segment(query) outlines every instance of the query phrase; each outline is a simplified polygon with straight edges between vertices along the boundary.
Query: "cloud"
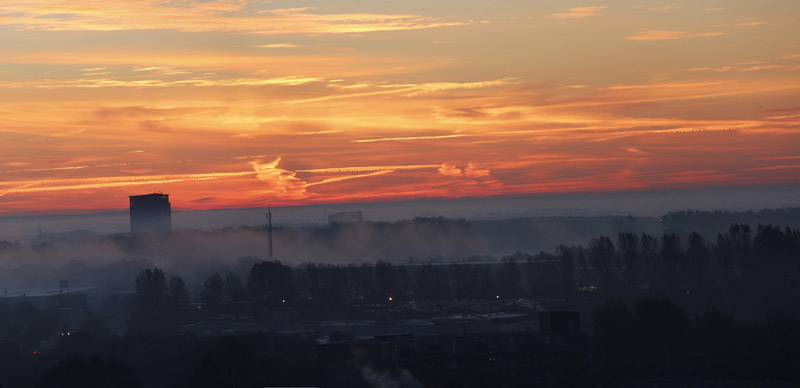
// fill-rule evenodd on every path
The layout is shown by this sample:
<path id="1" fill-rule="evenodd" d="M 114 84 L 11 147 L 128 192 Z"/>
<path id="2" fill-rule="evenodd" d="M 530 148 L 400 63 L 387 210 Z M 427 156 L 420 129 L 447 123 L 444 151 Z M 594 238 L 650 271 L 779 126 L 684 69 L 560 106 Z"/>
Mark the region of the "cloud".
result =
<path id="1" fill-rule="evenodd" d="M 713 67 L 715 68 L 710 67 L 692 68 L 688 70 L 691 71 L 706 71 L 721 72 L 725 72 L 733 70 L 737 69 L 735 68 L 737 67 L 729 66 L 725 66 L 723 67 Z"/>
<path id="2" fill-rule="evenodd" d="M 205 202 L 209 202 L 218 199 L 215 197 L 204 197 L 202 198 L 190 200 L 190 202 L 199 203 Z"/>
<path id="3" fill-rule="evenodd" d="M 107 0 L 94 2 L 90 5 L 78 5 L 71 1 L 12 0 L 3 2 L 0 6 L 0 24 L 21 30 L 72 31 L 121 31 L 144 30 L 171 30 L 187 32 L 203 32 L 218 31 L 274 35 L 297 34 L 348 34 L 384 31 L 413 30 L 465 25 L 471 22 L 447 21 L 436 17 L 408 14 L 384 14 L 362 13 L 340 14 L 309 14 L 310 8 L 300 8 L 269 10 L 255 10 L 257 4 L 244 1 L 222 1 L 202 2 L 175 0 Z"/>
<path id="4" fill-rule="evenodd" d="M 735 107 L 758 106 L 757 101 L 795 101 L 798 84 L 783 70 L 760 79 L 758 73 L 709 74 L 680 71 L 671 75 L 616 77 L 618 84 L 573 75 L 544 84 L 516 81 L 436 82 L 461 76 L 426 73 L 424 82 L 412 75 L 399 77 L 329 75 L 345 87 L 328 87 L 328 83 L 258 90 L 188 88 L 184 90 L 74 91 L 75 101 L 55 99 L 67 91 L 37 93 L 48 100 L 15 102 L 7 98 L 0 106 L 0 111 L 17 133 L 5 135 L 0 154 L 8 157 L 33 155 L 32 164 L 13 168 L 91 166 L 85 169 L 3 174 L 0 181 L 29 180 L 44 181 L 61 191 L 39 191 L 47 185 L 4 185 L 0 190 L 19 189 L 20 195 L 7 194 L 0 207 L 23 209 L 8 202 L 24 200 L 28 208 L 65 208 L 87 190 L 87 208 L 116 208 L 131 190 L 167 190 L 186 207 L 240 207 L 261 201 L 295 204 L 366 201 L 384 198 L 456 197 L 553 191 L 620 190 L 629 187 L 663 187 L 668 180 L 658 175 L 688 170 L 719 170 L 729 184 L 767 184 L 770 179 L 797 183 L 796 169 L 774 170 L 769 177 L 741 175 L 744 168 L 770 165 L 751 161 L 754 156 L 796 155 L 797 118 L 765 119 L 765 114 Z M 106 177 L 125 174 L 117 168 L 98 169 L 89 162 L 68 159 L 77 149 L 88 154 L 111 155 L 101 163 L 134 162 L 126 171 L 151 178 L 125 176 L 125 180 L 58 182 L 58 177 Z M 185 75 L 157 76 L 161 68 L 185 69 L 185 65 L 144 62 L 130 64 L 125 81 L 153 79 L 168 81 L 191 79 Z M 142 122 L 162 119 L 174 132 L 136 134 Z M 176 172 L 245 171 L 249 174 L 235 177 L 182 176 Z M 741 134 L 699 132 L 711 128 L 741 128 Z M 75 77 L 75 69 L 97 65 L 67 66 L 57 73 Z M 256 141 L 234 137 L 233 133 L 263 133 Z M 325 97 L 307 105 L 290 105 L 287 101 Z M 54 133 L 68 133 L 85 128 L 79 137 L 49 137 Z M 94 102 L 79 99 L 96 93 L 110 101 Z M 571 82 L 592 85 L 581 90 L 565 89 Z M 238 79 L 221 70 L 215 81 Z M 527 160 L 526 155 L 550 154 L 546 160 Z M 189 203 L 190 198 L 218 198 L 204 203 Z M 734 64 L 744 69 L 770 63 Z M 192 158 L 197 162 L 179 164 L 174 161 Z M 24 189 L 40 190 L 28 196 Z M 25 95 L 31 91 L 5 91 Z M 147 152 L 127 155 L 133 149 Z M 166 97 L 149 102 L 153 95 Z M 42 158 L 61 161 L 47 164 Z M 769 116 L 797 114 L 793 111 Z"/>
<path id="5" fill-rule="evenodd" d="M 800 165 L 775 165 L 777 166 L 757 167 L 752 168 L 748 168 L 745 170 L 752 171 L 758 171 L 777 170 L 796 169 L 800 168 Z"/>
<path id="6" fill-rule="evenodd" d="M 258 179 L 267 184 L 267 188 L 262 190 L 261 194 L 266 194 L 274 196 L 280 199 L 299 199 L 305 197 L 306 191 L 308 183 L 296 177 L 297 173 L 278 167 L 281 161 L 281 156 L 270 162 L 264 163 L 260 160 L 251 161 L 250 163 L 257 174 Z"/>
<path id="7" fill-rule="evenodd" d="M 445 163 L 445 164 L 440 165 L 442 166 L 437 170 L 440 174 L 447 176 L 455 177 L 459 177 L 463 176 L 463 171 L 455 166 L 455 165 Z"/>
<path id="8" fill-rule="evenodd" d="M 306 46 L 289 43 L 276 43 L 274 44 L 258 45 L 254 47 L 265 48 L 299 48 L 304 47 Z"/>
<path id="9" fill-rule="evenodd" d="M 597 15 L 599 12 L 609 7 L 605 6 L 592 6 L 590 7 L 584 7 L 572 8 L 566 13 L 559 13 L 548 16 L 549 18 L 560 19 L 582 19 L 586 17 L 593 16 Z"/>
<path id="10" fill-rule="evenodd" d="M 780 70 L 793 71 L 800 70 L 800 66 L 780 65 L 773 65 L 758 61 L 754 61 L 750 62 L 738 63 L 737 66 L 709 67 L 693 68 L 688 70 L 695 72 L 699 71 L 722 72 L 734 71 L 743 72 L 751 72 L 769 70 Z"/>
<path id="11" fill-rule="evenodd" d="M 461 169 L 452 164 L 444 163 L 437 169 L 438 173 L 450 177 L 455 177 L 478 178 L 486 177 L 490 175 L 490 170 L 486 168 L 480 168 L 474 161 L 470 161 L 465 168 Z"/>
<path id="12" fill-rule="evenodd" d="M 176 174 L 166 175 L 132 176 L 99 177 L 72 179 L 52 179 L 0 182 L 0 197 L 13 193 L 33 193 L 52 192 L 68 190 L 85 190 L 132 186 L 161 184 L 191 181 L 210 180 L 222 178 L 251 176 L 254 172 L 228 172 L 222 173 Z M 52 169 L 40 169 L 43 171 Z"/>
<path id="13" fill-rule="evenodd" d="M 369 139 L 365 139 L 351 140 L 351 142 L 356 143 L 370 143 L 374 142 L 395 141 L 420 140 L 431 140 L 446 139 L 464 137 L 468 135 L 462 134 L 453 134 L 451 135 L 437 135 L 417 136 L 397 137 L 375 138 Z"/>
<path id="14" fill-rule="evenodd" d="M 390 173 L 397 170 L 380 170 L 364 174 L 343 176 L 334 177 L 325 179 L 321 181 L 310 183 L 306 186 L 308 187 L 316 185 L 331 183 L 360 178 L 370 177 Z"/>
<path id="15" fill-rule="evenodd" d="M 385 166 L 338 167 L 311 169 L 303 169 L 292 171 L 279 167 L 282 158 L 279 157 L 268 163 L 257 160 L 250 162 L 257 174 L 258 179 L 269 185 L 266 189 L 262 188 L 257 192 L 262 195 L 269 195 L 272 199 L 281 200 L 297 200 L 314 198 L 315 194 L 309 191 L 310 187 L 355 179 L 373 177 L 387 174 L 402 170 L 420 170 L 436 168 L 440 165 L 407 165 Z M 306 174 L 330 175 L 321 179 L 308 176 L 304 179 L 296 176 L 301 173 Z"/>
<path id="16" fill-rule="evenodd" d="M 95 68 L 91 68 L 79 69 L 79 71 L 84 72 L 94 72 L 106 70 L 109 68 L 107 67 L 93 67 Z"/>
<path id="17" fill-rule="evenodd" d="M 325 81 L 318 77 L 296 76 L 286 76 L 271 78 L 243 78 L 213 79 L 196 77 L 170 80 L 159 78 L 151 78 L 133 79 L 129 77 L 119 78 L 88 78 L 55 80 L 49 79 L 0 83 L 0 87 L 19 88 L 32 88 L 53 89 L 76 88 L 82 89 L 91 88 L 108 88 L 112 87 L 135 88 L 199 87 L 230 87 L 253 86 L 294 86 Z M 188 72 L 174 72 L 164 75 L 189 74 Z M 145 69 L 135 69 L 132 71 L 149 71 L 155 68 L 147 68 Z"/>
<path id="18" fill-rule="evenodd" d="M 632 148 L 628 148 L 625 150 L 631 153 L 642 155 L 650 155 L 653 153 L 634 148 L 630 147 Z"/>
<path id="19" fill-rule="evenodd" d="M 473 178 L 486 177 L 490 175 L 490 169 L 481 168 L 474 163 L 475 162 L 470 161 L 467 166 L 464 170 L 464 176 L 469 178 Z"/>
<path id="20" fill-rule="evenodd" d="M 785 65 L 757 65 L 759 66 L 755 66 L 747 67 L 739 69 L 739 71 L 744 72 L 748 72 L 766 70 L 774 70 L 787 69 L 796 70 L 797 67 L 792 67 Z"/>
<path id="21" fill-rule="evenodd" d="M 517 78 L 504 78 L 487 81 L 465 82 L 440 82 L 409 84 L 387 84 L 361 83 L 349 85 L 344 85 L 340 83 L 328 83 L 328 88 L 338 90 L 358 90 L 358 93 L 344 94 L 335 94 L 319 97 L 291 101 L 292 104 L 310 103 L 340 99 L 344 99 L 384 95 L 398 94 L 407 97 L 413 97 L 422 94 L 464 89 L 464 90 L 487 88 L 510 85 L 518 80 Z"/>
<path id="22" fill-rule="evenodd" d="M 688 39 L 702 37 L 710 37 L 723 35 L 725 32 L 717 32 L 697 33 L 686 31 L 660 30 L 648 30 L 646 31 L 642 31 L 626 37 L 625 40 L 646 41 L 658 41 L 667 40 Z"/>
<path id="23" fill-rule="evenodd" d="M 306 136 L 315 135 L 327 134 L 340 133 L 343 131 L 339 130 L 320 130 L 318 131 L 312 131 L 298 132 L 297 135 L 302 135 Z"/>
<path id="24" fill-rule="evenodd" d="M 391 166 L 370 166 L 348 167 L 343 167 L 325 168 L 315 169 L 297 170 L 297 172 L 312 173 L 318 174 L 335 173 L 349 173 L 358 172 L 381 171 L 413 170 L 430 169 L 439 167 L 439 165 L 395 165 Z"/>
<path id="25" fill-rule="evenodd" d="M 740 27 L 759 26 L 768 24 L 768 23 L 760 21 L 753 21 L 749 22 L 744 22 L 736 24 L 733 26 Z"/>
<path id="26" fill-rule="evenodd" d="M 21 171 L 28 172 L 35 172 L 50 171 L 71 170 L 84 169 L 90 167 L 88 166 L 68 166 L 66 167 L 42 168 L 34 169 L 29 169 L 23 170 Z"/>
<path id="27" fill-rule="evenodd" d="M 409 88 L 412 90 L 405 96 L 414 96 L 418 94 L 452 90 L 459 89 L 477 89 L 508 85 L 517 80 L 517 78 L 504 78 L 490 81 L 464 82 L 440 82 L 416 84 L 407 84 L 391 85 L 385 86 L 381 85 L 380 87 L 390 87 Z"/>
<path id="28" fill-rule="evenodd" d="M 721 81 L 713 81 L 709 82 L 697 82 L 675 83 L 646 84 L 622 85 L 617 85 L 604 88 L 608 90 L 622 90 L 645 89 L 663 89 L 686 88 L 696 88 L 726 84 L 729 82 Z"/>

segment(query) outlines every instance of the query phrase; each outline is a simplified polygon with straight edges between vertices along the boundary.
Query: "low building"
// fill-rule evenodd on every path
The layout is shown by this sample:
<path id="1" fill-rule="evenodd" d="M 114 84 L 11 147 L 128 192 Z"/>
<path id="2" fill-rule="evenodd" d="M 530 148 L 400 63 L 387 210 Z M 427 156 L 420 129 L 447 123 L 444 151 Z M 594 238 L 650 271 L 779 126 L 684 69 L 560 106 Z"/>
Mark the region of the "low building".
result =
<path id="1" fill-rule="evenodd" d="M 41 310 L 51 308 L 67 308 L 86 309 L 88 305 L 88 293 L 97 287 L 82 287 L 65 289 L 60 288 L 54 288 L 31 290 L 6 292 L 0 295 L 0 303 L 9 305 L 10 307 L 15 308 L 22 303 L 29 303 Z"/>
<path id="2" fill-rule="evenodd" d="M 585 371 L 588 358 L 588 339 L 583 333 L 569 333 L 551 334 L 532 332 L 450 335 L 415 337 L 408 333 L 378 335 L 368 339 L 347 339 L 320 345 L 318 349 L 321 373 L 324 381 L 334 381 L 341 376 L 354 375 L 347 370 L 369 370 L 388 375 L 409 373 L 424 386 L 459 386 L 467 383 L 484 385 L 494 381 L 506 386 L 534 386 L 549 387 L 582 378 L 579 373 Z"/>

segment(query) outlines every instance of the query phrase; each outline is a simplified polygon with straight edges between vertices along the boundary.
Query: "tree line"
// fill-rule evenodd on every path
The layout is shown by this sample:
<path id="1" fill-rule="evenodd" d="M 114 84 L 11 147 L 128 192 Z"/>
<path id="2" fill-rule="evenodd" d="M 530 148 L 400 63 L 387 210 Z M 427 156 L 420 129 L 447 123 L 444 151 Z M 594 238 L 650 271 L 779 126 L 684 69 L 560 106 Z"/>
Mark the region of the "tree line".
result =
<path id="1" fill-rule="evenodd" d="M 396 265 L 387 261 L 345 265 L 308 263 L 293 268 L 277 261 L 255 262 L 244 279 L 234 272 L 213 273 L 203 283 L 198 293 L 191 297 L 180 277 L 172 276 L 169 280 L 159 268 L 142 270 L 136 277 L 136 304 L 131 327 L 135 330 L 163 329 L 168 321 L 176 322 L 176 306 L 193 301 L 203 304 L 213 316 L 222 313 L 224 306 L 243 306 L 236 313 L 248 313 L 289 307 L 312 310 L 329 318 L 345 314 L 349 306 L 385 305 L 416 301 L 418 308 L 429 309 L 459 301 L 528 298 L 535 300 L 565 300 L 590 299 L 600 301 L 612 299 L 630 301 L 648 295 L 663 296 L 675 301 L 696 314 L 714 306 L 741 317 L 762 317 L 777 310 L 796 315 L 800 291 L 793 283 L 800 275 L 800 231 L 760 224 L 754 234 L 748 225 L 733 224 L 711 242 L 694 232 L 684 242 L 673 232 L 658 237 L 646 234 L 620 233 L 613 239 L 607 236 L 594 237 L 587 246 L 559 246 L 555 253 L 515 254 L 490 263 L 425 263 L 417 265 Z"/>

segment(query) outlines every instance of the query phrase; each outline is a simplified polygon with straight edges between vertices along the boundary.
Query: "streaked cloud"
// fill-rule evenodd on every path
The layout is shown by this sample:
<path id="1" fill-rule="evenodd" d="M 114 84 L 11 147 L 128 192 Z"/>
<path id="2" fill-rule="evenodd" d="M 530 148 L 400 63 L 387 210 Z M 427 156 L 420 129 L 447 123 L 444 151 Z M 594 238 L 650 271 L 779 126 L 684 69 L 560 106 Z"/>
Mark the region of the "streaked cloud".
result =
<path id="1" fill-rule="evenodd" d="M 782 65 L 768 64 L 761 61 L 754 61 L 752 62 L 740 63 L 734 66 L 710 67 L 693 68 L 688 71 L 697 72 L 703 71 L 708 72 L 717 72 L 717 73 L 733 71 L 740 72 L 752 72 L 768 70 L 776 70 L 795 71 L 800 70 L 800 65 Z"/>
<path id="2" fill-rule="evenodd" d="M 365 139 L 351 140 L 351 142 L 356 143 L 370 143 L 374 142 L 397 141 L 402 141 L 425 140 L 432 140 L 447 139 L 458 138 L 468 136 L 463 134 L 453 134 L 449 135 L 435 135 L 417 136 L 397 137 L 375 138 L 369 139 Z"/>
<path id="3" fill-rule="evenodd" d="M 273 44 L 268 44 L 255 46 L 255 47 L 264 48 L 299 48 L 304 47 L 306 46 L 289 43 L 275 43 Z"/>
<path id="4" fill-rule="evenodd" d="M 354 84 L 328 83 L 328 88 L 349 91 L 357 90 L 357 93 L 347 93 L 343 94 L 339 93 L 314 98 L 294 100 L 290 102 L 293 104 L 303 104 L 342 99 L 348 99 L 387 95 L 401 95 L 407 97 L 414 97 L 422 94 L 448 91 L 490 88 L 510 85 L 516 82 L 517 78 L 506 78 L 488 81 L 464 82 L 437 82 L 414 84 L 376 84 L 372 83 Z"/>
<path id="5" fill-rule="evenodd" d="M 322 78 L 299 76 L 288 76 L 273 78 L 241 78 L 223 79 L 201 78 L 196 77 L 173 80 L 158 78 L 129 79 L 123 78 L 87 78 L 59 80 L 42 80 L 19 82 L 0 82 L 0 87 L 15 88 L 36 88 L 51 89 L 74 88 L 108 88 L 113 87 L 136 88 L 196 87 L 225 87 L 282 85 L 293 86 L 316 82 L 323 82 Z M 182 72 L 173 74 L 187 74 Z"/>
<path id="6" fill-rule="evenodd" d="M 724 32 L 709 32 L 699 33 L 686 31 L 664 30 L 646 30 L 628 36 L 624 39 L 639 41 L 659 41 L 666 40 L 689 39 L 703 37 L 710 37 L 724 35 Z"/>
<path id="7" fill-rule="evenodd" d="M 550 18 L 559 19 L 582 19 L 591 16 L 597 15 L 602 11 L 609 7 L 606 6 L 591 6 L 587 7 L 583 7 L 571 8 L 568 12 L 564 13 L 558 13 L 547 16 Z"/>
<path id="8" fill-rule="evenodd" d="M 333 177 L 324 179 L 320 181 L 309 183 L 306 187 L 318 185 L 325 184 L 340 182 L 348 180 L 364 178 L 387 174 L 396 171 L 394 170 L 380 170 L 362 174 L 352 175 Z"/>
<path id="9" fill-rule="evenodd" d="M 437 165 L 398 165 L 394 166 L 370 166 L 348 167 L 320 168 L 322 169 L 297 170 L 297 172 L 313 173 L 317 174 L 322 173 L 348 173 L 359 172 L 382 171 L 391 170 L 389 171 L 406 170 L 415 170 L 436 168 L 440 167 Z"/>
<path id="10" fill-rule="evenodd" d="M 751 21 L 747 22 L 743 22 L 734 24 L 734 26 L 738 27 L 742 27 L 759 26 L 768 24 L 768 23 L 761 21 Z"/>
<path id="11" fill-rule="evenodd" d="M 621 85 L 610 86 L 605 89 L 612 90 L 621 90 L 644 89 L 663 89 L 686 88 L 695 88 L 712 86 L 726 84 L 726 81 L 714 81 L 710 82 L 698 82 L 676 83 L 643 84 Z"/>
<path id="12" fill-rule="evenodd" d="M 254 174 L 251 172 L 233 172 L 229 173 L 212 173 L 130 176 L 98 177 L 78 179 L 55 179 L 0 182 L 0 197 L 13 193 L 33 193 L 52 192 L 70 190 L 84 190 L 159 184 L 204 180 L 210 180 L 228 177 L 240 177 Z M 51 169 L 32 169 L 27 171 L 59 170 L 59 168 Z M 63 169 L 82 169 L 86 167 L 80 166 L 75 168 L 60 168 Z"/>
<path id="13" fill-rule="evenodd" d="M 341 14 L 315 14 L 308 8 L 261 10 L 255 13 L 243 13 L 249 7 L 257 7 L 258 3 L 216 1 L 207 3 L 191 1 L 169 0 L 144 0 L 140 1 L 110 0 L 93 2 L 89 5 L 79 5 L 71 1 L 18 0 L 5 2 L 0 7 L 0 24 L 21 30 L 72 31 L 122 31 L 145 30 L 171 30 L 189 32 L 207 32 L 216 31 L 274 35 L 297 34 L 348 34 L 384 31 L 412 30 L 464 25 L 470 22 L 449 21 L 434 17 L 408 14 L 383 14 L 363 13 Z"/>

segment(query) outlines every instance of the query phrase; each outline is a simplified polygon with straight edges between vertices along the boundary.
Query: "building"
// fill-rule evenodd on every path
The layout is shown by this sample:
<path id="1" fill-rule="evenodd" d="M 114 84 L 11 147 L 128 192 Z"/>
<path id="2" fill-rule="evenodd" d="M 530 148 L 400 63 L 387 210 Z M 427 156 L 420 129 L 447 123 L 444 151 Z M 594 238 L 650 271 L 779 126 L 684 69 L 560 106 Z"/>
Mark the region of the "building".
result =
<path id="1" fill-rule="evenodd" d="M 171 230 L 171 208 L 168 194 L 154 193 L 153 194 L 130 196 L 130 213 L 131 233 L 165 234 Z"/>
<path id="2" fill-rule="evenodd" d="M 21 303 L 28 303 L 42 310 L 51 308 L 62 309 L 87 309 L 88 305 L 88 294 L 96 289 L 96 287 L 60 288 L 54 288 L 20 291 L 4 291 L 0 296 L 0 304 L 4 304 L 15 310 Z"/>
<path id="3" fill-rule="evenodd" d="M 328 223 L 331 224 L 336 223 L 357 222 L 361 222 L 363 219 L 362 212 L 358 211 L 351 211 L 347 212 L 343 212 L 332 214 L 328 216 Z"/>
<path id="4" fill-rule="evenodd" d="M 568 386 L 585 386 L 580 382 L 582 372 L 588 366 L 588 337 L 582 333 L 548 333 L 522 332 L 511 333 L 455 334 L 417 337 L 409 333 L 378 335 L 371 338 L 344 339 L 319 345 L 318 350 L 322 380 L 333 386 L 355 385 L 361 369 L 368 368 L 378 375 L 397 376 L 396 381 L 406 372 L 414 377 L 421 386 L 529 386 L 545 387 Z M 357 376 L 349 381 L 348 376 Z"/>

